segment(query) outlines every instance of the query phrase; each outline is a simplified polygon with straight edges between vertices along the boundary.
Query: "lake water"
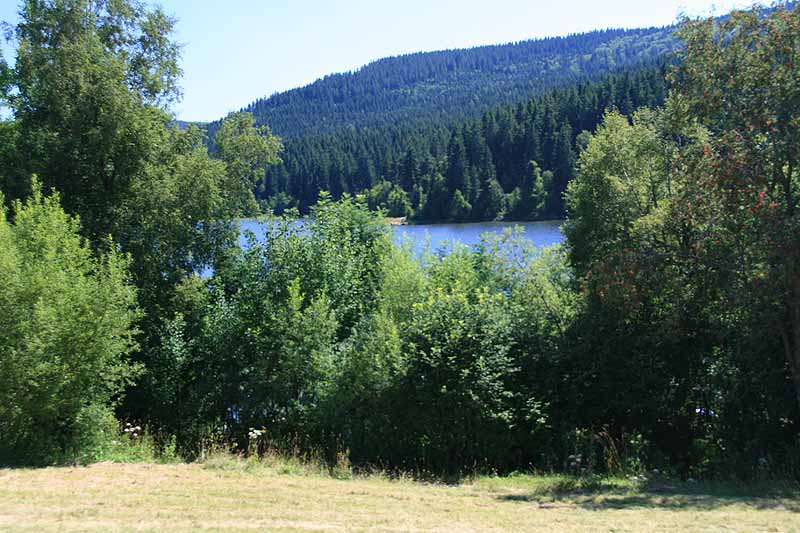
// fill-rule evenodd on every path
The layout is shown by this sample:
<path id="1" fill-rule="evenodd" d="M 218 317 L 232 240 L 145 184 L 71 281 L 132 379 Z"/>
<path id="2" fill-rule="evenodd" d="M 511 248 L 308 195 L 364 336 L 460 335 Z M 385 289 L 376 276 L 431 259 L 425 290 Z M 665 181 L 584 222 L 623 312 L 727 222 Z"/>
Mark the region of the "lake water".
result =
<path id="1" fill-rule="evenodd" d="M 560 230 L 562 221 L 543 221 L 539 222 L 491 222 L 469 223 L 427 224 L 414 225 L 392 226 L 394 232 L 395 242 L 399 243 L 409 238 L 415 248 L 421 249 L 429 239 L 430 250 L 435 251 L 445 248 L 448 243 L 458 242 L 471 247 L 480 242 L 481 235 L 487 232 L 502 234 L 506 229 L 518 226 L 522 228 L 523 235 L 537 247 L 543 247 L 561 243 L 565 239 Z M 241 229 L 252 231 L 260 241 L 264 238 L 265 226 L 257 221 L 253 220 L 241 220 L 240 225 Z M 243 244 L 245 239 L 240 239 Z"/>

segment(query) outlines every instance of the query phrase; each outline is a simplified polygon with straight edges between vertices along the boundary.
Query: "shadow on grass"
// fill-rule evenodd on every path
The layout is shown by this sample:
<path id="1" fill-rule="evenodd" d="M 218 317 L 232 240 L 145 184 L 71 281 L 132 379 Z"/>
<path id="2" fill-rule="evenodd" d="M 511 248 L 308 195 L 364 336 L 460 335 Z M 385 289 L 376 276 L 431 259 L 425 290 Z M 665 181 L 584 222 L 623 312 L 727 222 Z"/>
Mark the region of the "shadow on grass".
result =
<path id="1" fill-rule="evenodd" d="M 711 510 L 734 505 L 758 510 L 781 509 L 800 514 L 800 488 L 779 483 L 746 485 L 718 483 L 649 482 L 634 486 L 624 486 L 599 478 L 588 479 L 574 478 L 563 478 L 526 492 L 496 495 L 500 501 L 537 503 L 541 508 L 570 506 L 591 510 L 615 510 L 643 508 L 681 510 Z"/>

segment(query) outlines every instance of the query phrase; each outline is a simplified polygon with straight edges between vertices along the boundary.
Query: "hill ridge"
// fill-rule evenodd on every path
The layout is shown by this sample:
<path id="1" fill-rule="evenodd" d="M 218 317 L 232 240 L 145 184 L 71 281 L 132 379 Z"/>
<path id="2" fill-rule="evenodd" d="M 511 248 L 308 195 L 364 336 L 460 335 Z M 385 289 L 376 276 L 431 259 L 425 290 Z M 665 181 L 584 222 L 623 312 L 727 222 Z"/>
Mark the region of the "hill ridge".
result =
<path id="1" fill-rule="evenodd" d="M 375 59 L 353 70 L 328 74 L 308 84 L 253 100 L 240 110 L 253 113 L 258 125 L 267 125 L 279 136 L 290 139 L 331 132 L 344 127 L 372 127 L 394 123 L 399 120 L 410 122 L 432 119 L 448 121 L 475 116 L 496 105 L 519 102 L 546 91 L 587 77 L 592 78 L 642 62 L 652 61 L 675 48 L 678 41 L 671 36 L 672 26 L 645 28 L 610 28 L 560 36 L 551 36 L 499 44 L 489 44 L 466 48 L 413 52 Z M 212 139 L 220 120 L 208 123 L 209 135 Z"/>

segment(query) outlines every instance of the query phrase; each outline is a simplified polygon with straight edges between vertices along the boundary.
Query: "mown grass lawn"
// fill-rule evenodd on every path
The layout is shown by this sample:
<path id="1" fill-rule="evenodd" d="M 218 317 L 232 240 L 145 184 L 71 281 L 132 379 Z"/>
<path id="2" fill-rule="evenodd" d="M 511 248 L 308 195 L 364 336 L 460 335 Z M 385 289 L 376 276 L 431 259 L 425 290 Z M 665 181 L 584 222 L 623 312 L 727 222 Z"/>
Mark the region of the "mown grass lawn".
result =
<path id="1" fill-rule="evenodd" d="M 193 464 L 160 465 L 103 463 L 91 466 L 0 470 L 0 531 L 229 531 L 620 531 L 776 531 L 800 533 L 800 494 L 794 489 L 767 484 L 759 487 L 658 482 L 642 486 L 625 480 L 581 480 L 556 476 L 540 477 L 480 478 L 455 485 L 421 483 L 408 480 L 389 480 L 378 476 L 343 480 L 287 469 L 235 467 Z"/>

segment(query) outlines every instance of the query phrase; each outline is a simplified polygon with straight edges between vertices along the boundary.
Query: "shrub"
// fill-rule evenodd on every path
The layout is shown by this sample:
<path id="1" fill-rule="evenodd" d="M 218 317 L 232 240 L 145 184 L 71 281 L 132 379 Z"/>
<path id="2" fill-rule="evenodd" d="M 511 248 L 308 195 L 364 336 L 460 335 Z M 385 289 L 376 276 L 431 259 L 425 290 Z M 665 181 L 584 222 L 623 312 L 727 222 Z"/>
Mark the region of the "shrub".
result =
<path id="1" fill-rule="evenodd" d="M 57 193 L 45 198 L 35 183 L 34 193 L 25 203 L 14 202 L 12 223 L 0 209 L 0 373 L 0 463 L 40 463 L 63 457 L 67 451 L 79 456 L 85 453 L 92 455 L 92 432 L 100 432 L 110 424 L 107 407 L 138 371 L 124 358 L 135 346 L 133 324 L 137 316 L 135 288 L 128 281 L 126 257 L 116 252 L 113 242 L 106 242 L 107 253 L 95 254 L 79 235 L 79 220 L 62 211 Z"/>

